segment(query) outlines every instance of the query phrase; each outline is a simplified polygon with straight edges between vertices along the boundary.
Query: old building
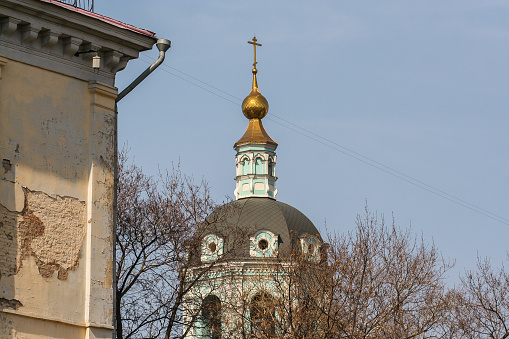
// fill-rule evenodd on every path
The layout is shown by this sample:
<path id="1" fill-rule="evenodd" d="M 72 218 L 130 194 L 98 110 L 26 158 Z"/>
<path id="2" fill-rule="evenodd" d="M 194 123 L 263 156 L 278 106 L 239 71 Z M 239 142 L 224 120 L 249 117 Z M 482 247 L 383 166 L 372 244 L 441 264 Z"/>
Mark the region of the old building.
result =
<path id="1" fill-rule="evenodd" d="M 1 0 L 0 5 L 0 157 L 2 162 L 0 181 L 0 338 L 111 338 L 113 330 L 113 223 L 115 146 L 116 140 L 115 75 L 142 51 L 151 49 L 156 40 L 153 32 L 137 28 L 86 10 L 52 0 Z"/>
<path id="2" fill-rule="evenodd" d="M 326 246 L 314 224 L 300 211 L 289 205 L 276 200 L 276 143 L 263 128 L 262 119 L 267 115 L 269 104 L 258 88 L 255 49 L 252 90 L 242 103 L 242 112 L 249 121 L 246 133 L 233 145 L 236 152 L 236 188 L 234 192 L 236 200 L 220 207 L 208 217 L 201 230 L 200 241 L 189 254 L 189 260 L 193 268 L 188 283 L 193 285 L 184 303 L 184 332 L 187 338 L 265 338 L 282 337 L 286 320 L 282 308 L 289 305 L 291 309 L 302 301 L 297 286 L 290 283 L 291 270 L 297 265 L 314 268 L 319 266 L 323 258 L 322 254 Z M 260 46 L 254 38 L 251 44 Z"/>

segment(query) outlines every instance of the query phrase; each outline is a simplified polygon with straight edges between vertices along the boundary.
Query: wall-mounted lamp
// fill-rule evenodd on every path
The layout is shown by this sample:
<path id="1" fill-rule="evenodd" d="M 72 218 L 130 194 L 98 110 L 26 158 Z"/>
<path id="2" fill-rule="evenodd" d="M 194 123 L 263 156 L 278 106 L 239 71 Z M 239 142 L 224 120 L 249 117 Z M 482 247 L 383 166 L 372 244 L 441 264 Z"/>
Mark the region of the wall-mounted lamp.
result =
<path id="1" fill-rule="evenodd" d="M 91 50 L 79 51 L 78 51 L 73 55 L 78 56 L 82 54 L 93 53 L 95 53 L 95 55 L 92 59 L 92 68 L 96 70 L 98 70 L 100 67 L 100 58 L 97 50 L 89 49 Z"/>
<path id="2" fill-rule="evenodd" d="M 92 67 L 95 69 L 99 69 L 100 67 L 100 57 L 96 54 L 92 59 Z"/>

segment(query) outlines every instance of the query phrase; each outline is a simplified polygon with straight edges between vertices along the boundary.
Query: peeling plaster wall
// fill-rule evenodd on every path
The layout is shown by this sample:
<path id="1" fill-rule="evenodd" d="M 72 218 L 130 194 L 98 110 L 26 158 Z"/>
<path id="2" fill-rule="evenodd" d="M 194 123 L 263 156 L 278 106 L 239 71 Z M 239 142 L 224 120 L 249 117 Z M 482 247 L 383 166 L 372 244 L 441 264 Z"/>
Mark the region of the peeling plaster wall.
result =
<path id="1" fill-rule="evenodd" d="M 48 278 L 52 276 L 54 271 L 58 271 L 58 279 L 63 280 L 67 279 L 68 270 L 74 270 L 78 267 L 80 250 L 86 231 L 86 208 L 85 203 L 75 198 L 58 196 L 52 197 L 42 192 L 32 192 L 25 188 L 25 206 L 22 214 L 18 216 L 18 249 L 19 255 L 18 271 L 21 267 L 24 257 L 31 254 L 35 259 L 42 276 Z"/>
<path id="2" fill-rule="evenodd" d="M 152 33 L 118 26 L 79 11 L 73 11 L 49 2 L 34 0 L 0 0 L 0 163 L 0 306 L 0 338 L 62 338 L 111 339 L 113 330 L 113 239 L 114 159 L 116 118 L 115 105 L 117 90 L 114 86 L 116 73 L 124 68 L 130 60 L 139 56 L 139 52 L 151 49 L 157 40 Z M 76 51 L 97 50 L 101 60 L 99 69 L 91 68 L 91 54 L 75 55 Z"/>
<path id="3" fill-rule="evenodd" d="M 1 81 L 0 86 L 0 189 L 0 338 L 52 338 L 50 330 L 47 335 L 36 334 L 32 326 L 55 327 L 54 333 L 75 333 L 70 336 L 54 336 L 60 338 L 111 338 L 113 297 L 113 193 L 114 129 L 115 124 L 114 105 L 116 89 L 100 84 L 87 82 L 4 58 L 0 56 Z M 26 329 L 26 333 L 21 335 L 20 328 Z"/>

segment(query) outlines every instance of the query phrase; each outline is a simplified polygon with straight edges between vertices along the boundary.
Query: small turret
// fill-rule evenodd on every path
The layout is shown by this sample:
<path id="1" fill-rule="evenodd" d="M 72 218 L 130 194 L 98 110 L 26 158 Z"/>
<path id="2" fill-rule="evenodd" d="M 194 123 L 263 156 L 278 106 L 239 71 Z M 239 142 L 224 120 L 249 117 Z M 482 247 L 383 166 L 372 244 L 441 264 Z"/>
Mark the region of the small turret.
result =
<path id="1" fill-rule="evenodd" d="M 249 119 L 248 127 L 242 138 L 235 143 L 234 148 L 237 152 L 236 159 L 236 188 L 234 194 L 237 199 L 252 197 L 267 197 L 275 199 L 277 192 L 275 185 L 277 178 L 275 172 L 276 156 L 275 151 L 277 147 L 277 143 L 271 138 L 265 130 L 261 120 L 267 115 L 269 107 L 267 99 L 260 93 L 257 82 L 256 55 L 256 46 L 263 46 L 255 42 L 258 40 L 254 36 L 253 41 L 247 42 L 254 45 L 253 82 L 251 91 L 242 104 L 242 111 L 245 117 Z"/>

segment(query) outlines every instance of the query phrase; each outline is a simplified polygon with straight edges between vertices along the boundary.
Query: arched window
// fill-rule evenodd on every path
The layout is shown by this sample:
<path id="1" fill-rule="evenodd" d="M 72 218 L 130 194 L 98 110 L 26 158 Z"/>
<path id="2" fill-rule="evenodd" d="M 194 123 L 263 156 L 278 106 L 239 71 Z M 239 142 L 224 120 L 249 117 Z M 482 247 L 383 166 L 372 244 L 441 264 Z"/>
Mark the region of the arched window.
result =
<path id="1" fill-rule="evenodd" d="M 264 174 L 264 170 L 262 160 L 260 157 L 257 157 L 255 161 L 255 174 Z"/>
<path id="2" fill-rule="evenodd" d="M 203 327 L 201 332 L 203 336 L 200 338 L 221 339 L 221 303 L 218 297 L 214 295 L 208 295 L 204 300 L 202 304 L 201 312 L 202 324 Z"/>
<path id="3" fill-rule="evenodd" d="M 244 158 L 242 161 L 242 175 L 246 175 L 250 173 L 250 165 L 249 160 L 248 158 Z"/>
<path id="4" fill-rule="evenodd" d="M 270 176 L 274 176 L 274 163 L 272 158 L 270 156 L 268 163 L 268 173 Z"/>
<path id="5" fill-rule="evenodd" d="M 251 300 L 250 307 L 251 329 L 252 334 L 259 335 L 265 337 L 275 337 L 276 333 L 275 332 L 276 317 L 275 306 L 276 306 L 274 298 L 266 292 L 260 292 L 255 295 Z"/>

